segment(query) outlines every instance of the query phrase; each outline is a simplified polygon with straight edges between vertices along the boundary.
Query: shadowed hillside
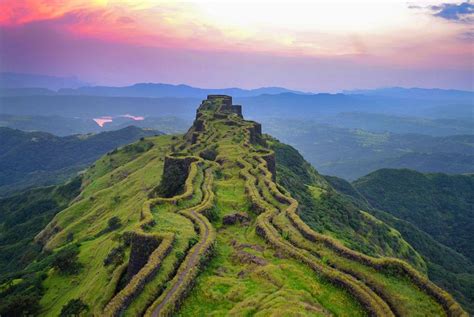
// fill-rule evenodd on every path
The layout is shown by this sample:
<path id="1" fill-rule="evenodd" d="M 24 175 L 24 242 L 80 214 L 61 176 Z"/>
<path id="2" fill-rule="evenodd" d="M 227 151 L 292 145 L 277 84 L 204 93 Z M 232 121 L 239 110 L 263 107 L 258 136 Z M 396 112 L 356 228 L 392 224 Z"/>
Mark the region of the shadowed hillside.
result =
<path id="1" fill-rule="evenodd" d="M 143 137 L 162 134 L 161 132 L 150 130 L 144 130 L 133 126 L 129 126 L 119 130 L 95 134 L 75 135 L 60 137 L 44 132 L 28 132 L 7 128 L 0 128 L 0 174 L 0 197 L 28 187 L 49 185 L 63 182 L 85 168 L 103 154 L 121 145 L 133 142 Z M 145 151 L 148 145 L 144 144 L 141 150 Z"/>

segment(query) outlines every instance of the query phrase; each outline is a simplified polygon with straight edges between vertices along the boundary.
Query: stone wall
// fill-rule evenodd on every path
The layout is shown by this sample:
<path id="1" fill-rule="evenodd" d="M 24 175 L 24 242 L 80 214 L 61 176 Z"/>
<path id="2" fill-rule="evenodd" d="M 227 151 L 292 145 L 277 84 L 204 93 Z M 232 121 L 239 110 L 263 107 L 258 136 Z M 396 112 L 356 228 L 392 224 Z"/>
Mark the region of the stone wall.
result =
<path id="1" fill-rule="evenodd" d="M 149 257 L 153 251 L 157 248 L 160 243 L 156 238 L 152 237 L 139 235 L 135 233 L 131 235 L 131 249 L 129 261 L 126 274 L 126 281 L 128 282 L 132 279 L 134 275 L 138 273 L 141 269 L 147 262 Z"/>
<path id="2" fill-rule="evenodd" d="M 261 157 L 266 161 L 268 170 L 272 173 L 272 179 L 275 183 L 276 179 L 276 163 L 275 154 L 273 151 L 270 153 L 266 154 Z"/>
<path id="3" fill-rule="evenodd" d="M 249 128 L 250 138 L 250 142 L 254 144 L 261 144 L 263 143 L 262 132 L 261 124 L 254 121 L 252 127 Z"/>
<path id="4" fill-rule="evenodd" d="M 232 98 L 231 96 L 223 95 L 208 95 L 207 98 L 207 100 L 212 101 L 220 100 L 222 101 L 222 105 L 231 107 L 232 105 Z"/>
<path id="5" fill-rule="evenodd" d="M 192 162 L 196 161 L 196 158 L 188 157 L 179 157 L 167 156 L 165 157 L 163 174 L 161 182 L 157 189 L 155 194 L 165 197 L 171 197 L 180 193 L 182 190 L 188 175 L 190 166 Z"/>

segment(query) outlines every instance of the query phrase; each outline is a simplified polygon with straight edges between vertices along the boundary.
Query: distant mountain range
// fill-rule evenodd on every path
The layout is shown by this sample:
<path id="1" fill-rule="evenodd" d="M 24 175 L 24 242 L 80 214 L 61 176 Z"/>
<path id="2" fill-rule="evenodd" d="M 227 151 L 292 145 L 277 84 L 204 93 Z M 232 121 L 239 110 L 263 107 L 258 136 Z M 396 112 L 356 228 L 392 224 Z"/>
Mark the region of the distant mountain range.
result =
<path id="1" fill-rule="evenodd" d="M 84 95 L 118 97 L 139 97 L 162 98 L 170 97 L 181 98 L 195 98 L 202 99 L 211 94 L 225 94 L 233 96 L 234 98 L 251 97 L 263 95 L 276 95 L 289 93 L 300 95 L 330 95 L 359 95 L 411 99 L 438 100 L 469 100 L 474 104 L 474 92 L 450 89 L 439 89 L 390 87 L 386 88 L 345 90 L 340 94 L 318 94 L 279 87 L 264 87 L 253 89 L 244 89 L 235 87 L 229 88 L 199 88 L 183 84 L 149 83 L 137 83 L 132 85 L 119 87 L 113 86 L 95 86 L 79 80 L 75 77 L 59 77 L 44 75 L 13 73 L 0 73 L 0 96 L 54 95 Z"/>
<path id="2" fill-rule="evenodd" d="M 5 96 L 51 95 L 59 94 L 62 95 L 85 95 L 100 96 L 123 97 L 143 97 L 162 98 L 166 97 L 195 98 L 203 99 L 210 94 L 224 94 L 231 95 L 235 97 L 246 97 L 267 94 L 293 93 L 298 94 L 307 94 L 303 92 L 292 90 L 280 87 L 265 87 L 254 89 L 228 88 L 216 89 L 198 88 L 182 84 L 178 85 L 159 83 L 138 83 L 133 85 L 121 87 L 105 86 L 95 86 L 81 81 L 74 77 L 57 77 L 53 76 L 13 73 L 0 73 L 0 95 Z"/>
<path id="3" fill-rule="evenodd" d="M 236 98 L 239 97 L 245 97 L 256 96 L 264 94 L 276 94 L 287 93 L 304 94 L 303 92 L 290 90 L 285 88 L 277 87 L 266 87 L 248 90 L 239 88 L 207 89 L 193 87 L 186 85 L 176 85 L 157 83 L 139 83 L 131 86 L 119 87 L 98 86 L 92 87 L 83 87 L 76 89 L 62 89 L 58 91 L 59 94 L 72 95 L 90 95 L 103 96 L 126 97 L 151 97 L 158 98 L 169 97 L 192 98 L 198 98 L 203 99 L 210 94 L 222 94 L 231 95 Z"/>
<path id="4" fill-rule="evenodd" d="M 414 88 L 390 87 L 388 88 L 371 89 L 349 90 L 343 91 L 344 94 L 356 94 L 376 96 L 380 96 L 400 98 L 409 98 L 432 99 L 460 99 L 471 98 L 471 101 L 474 102 L 474 91 L 466 91 L 450 89 L 436 89 Z"/>
<path id="5" fill-rule="evenodd" d="M 91 85 L 88 83 L 84 82 L 73 76 L 71 77 L 61 77 L 36 74 L 31 74 L 7 72 L 0 72 L 0 89 L 12 89 L 17 90 L 17 93 L 25 93 L 18 89 L 25 88 L 43 88 L 42 92 L 46 94 L 47 89 L 56 90 L 66 88 L 76 88 Z M 35 92 L 41 92 L 40 90 Z"/>
<path id="6" fill-rule="evenodd" d="M 24 115 L 12 115 L 0 113 L 0 127 L 6 127 L 21 130 L 27 132 L 45 132 L 53 134 L 57 136 L 65 136 L 77 134 L 97 133 L 107 131 L 119 130 L 131 125 L 142 128 L 150 129 L 163 132 L 169 134 L 180 133 L 185 132 L 192 120 L 186 120 L 176 117 L 169 116 L 155 117 L 147 117 L 142 120 L 133 120 L 123 115 L 114 117 L 112 122 L 109 122 L 101 127 L 91 118 L 66 117 L 54 115 L 48 116 Z"/>
<path id="7" fill-rule="evenodd" d="M 423 172 L 441 172 L 450 174 L 467 173 L 474 173 L 474 137 L 472 129 L 458 125 L 454 122 L 451 127 L 439 123 L 435 120 L 422 120 L 418 122 L 412 121 L 408 128 L 413 129 L 411 133 L 370 132 L 371 125 L 364 129 L 335 127 L 327 124 L 318 124 L 311 120 L 281 119 L 268 119 L 264 121 L 265 131 L 290 144 L 299 150 L 309 162 L 324 174 L 352 180 L 381 168 L 407 168 Z M 428 135 L 430 131 L 437 130 L 444 131 L 460 132 L 465 134 L 437 136 Z M 403 118 L 398 118 L 398 124 L 403 127 Z M 368 122 L 371 118 L 371 114 L 365 114 Z M 363 114 L 357 114 L 361 119 Z"/>
<path id="8" fill-rule="evenodd" d="M 319 119 L 323 116 L 333 115 L 343 112 L 362 112 L 381 113 L 394 115 L 473 119 L 474 105 L 469 98 L 450 100 L 424 100 L 358 95 L 326 94 L 304 95 L 292 93 L 283 93 L 275 95 L 268 94 L 249 97 L 239 97 L 234 100 L 234 104 L 246 104 L 245 114 L 253 119 L 273 117 L 315 119 Z M 153 98 L 147 97 L 121 97 L 78 95 L 57 95 L 0 96 L 0 113 L 20 115 L 54 115 L 91 118 L 98 116 L 117 115 L 127 113 L 143 116 L 177 116 L 191 118 L 194 113 L 193 104 L 204 98 L 174 97 Z"/>

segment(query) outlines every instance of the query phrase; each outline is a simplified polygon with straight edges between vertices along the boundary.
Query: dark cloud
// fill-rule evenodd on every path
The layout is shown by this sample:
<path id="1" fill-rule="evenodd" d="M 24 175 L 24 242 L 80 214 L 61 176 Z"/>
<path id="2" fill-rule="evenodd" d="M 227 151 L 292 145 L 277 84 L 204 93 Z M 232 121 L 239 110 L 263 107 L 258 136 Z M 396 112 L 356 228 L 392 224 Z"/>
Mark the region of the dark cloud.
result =
<path id="1" fill-rule="evenodd" d="M 450 3 L 446 3 L 439 5 L 431 6 L 430 8 L 434 13 L 433 15 L 437 17 L 452 21 L 456 21 L 469 23 L 473 21 L 474 9 L 474 5 L 469 2 L 462 2 L 464 3 L 456 4 Z"/>

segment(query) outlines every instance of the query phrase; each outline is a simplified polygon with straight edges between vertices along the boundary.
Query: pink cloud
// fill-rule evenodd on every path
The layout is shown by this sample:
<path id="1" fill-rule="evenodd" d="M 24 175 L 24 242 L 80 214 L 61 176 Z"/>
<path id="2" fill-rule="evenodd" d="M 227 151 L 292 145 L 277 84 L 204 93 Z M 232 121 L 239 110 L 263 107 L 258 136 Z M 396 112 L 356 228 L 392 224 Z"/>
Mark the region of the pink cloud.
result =
<path id="1" fill-rule="evenodd" d="M 93 121 L 94 121 L 101 127 L 105 127 L 103 126 L 107 123 L 113 122 L 113 121 L 112 117 L 108 117 L 110 116 L 106 117 L 94 118 Z"/>
<path id="2" fill-rule="evenodd" d="M 0 40 L 0 70 L 66 75 L 76 75 L 87 81 L 106 84 L 127 84 L 146 81 L 153 82 L 185 83 L 197 86 L 218 87 L 232 86 L 251 87 L 276 85 L 296 89 L 315 91 L 391 85 L 430 86 L 469 89 L 472 85 L 472 41 L 461 40 L 448 32 L 441 37 L 435 32 L 426 37 L 421 34 L 347 34 L 340 38 L 318 32 L 299 32 L 285 47 L 266 38 L 243 38 L 239 41 L 213 26 L 190 19 L 184 25 L 182 21 L 170 22 L 174 12 L 162 8 L 140 15 L 132 10 L 115 10 L 110 7 L 93 7 L 76 3 L 63 10 L 56 10 L 60 1 L 47 1 L 50 5 L 40 9 L 27 5 L 41 1 L 27 1 L 24 7 L 17 4 L 22 2 L 5 0 L 0 6 L 0 21 L 2 25 Z M 5 2 L 13 5 L 6 11 L 2 11 Z M 334 48 L 347 54 L 333 54 Z M 315 48 L 325 54 L 312 54 Z"/>

